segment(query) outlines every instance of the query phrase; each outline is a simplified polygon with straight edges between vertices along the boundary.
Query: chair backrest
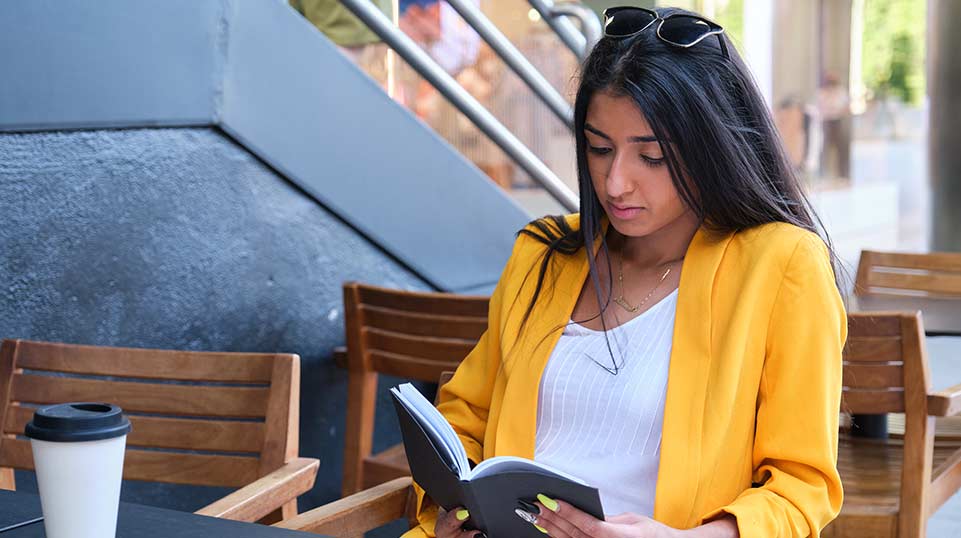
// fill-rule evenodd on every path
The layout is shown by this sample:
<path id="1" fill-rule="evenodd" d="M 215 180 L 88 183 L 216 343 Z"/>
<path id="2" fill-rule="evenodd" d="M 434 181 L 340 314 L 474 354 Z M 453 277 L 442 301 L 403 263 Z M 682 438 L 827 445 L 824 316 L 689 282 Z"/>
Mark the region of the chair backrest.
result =
<path id="1" fill-rule="evenodd" d="M 924 331 L 920 312 L 912 313 L 871 313 L 849 314 L 849 333 L 843 356 L 843 394 L 842 411 L 858 414 L 883 414 L 901 412 L 905 413 L 905 426 L 901 481 L 899 521 L 905 529 L 909 522 L 918 522 L 927 517 L 927 500 L 930 489 L 934 425 L 927 408 L 930 378 L 924 344 Z"/>
<path id="2" fill-rule="evenodd" d="M 927 366 L 924 356 L 924 337 L 919 314 L 893 313 L 856 313 L 848 315 L 849 331 L 843 355 L 843 401 L 842 410 L 855 414 L 926 413 L 926 397 L 929 385 Z M 924 393 L 923 397 L 911 401 L 909 393 Z"/>
<path id="3" fill-rule="evenodd" d="M 14 489 L 12 469 L 34 469 L 29 441 L 23 437 L 24 427 L 31 420 L 34 406 L 75 401 L 102 401 L 119 405 L 132 421 L 132 431 L 128 437 L 124 466 L 124 479 L 211 486 L 242 487 L 298 456 L 299 362 L 298 355 L 276 354 L 195 352 L 89 346 L 4 339 L 0 352 L 0 487 Z"/>
<path id="4" fill-rule="evenodd" d="M 860 295 L 897 295 L 947 297 L 961 297 L 961 253 L 936 253 L 916 254 L 862 251 L 855 284 L 855 294 Z"/>
<path id="5" fill-rule="evenodd" d="M 487 327 L 489 297 L 402 291 L 349 282 L 344 284 L 345 329 L 347 346 L 348 398 L 344 461 L 343 494 L 348 495 L 364 488 L 364 460 L 371 454 L 376 403 L 378 373 L 404 378 L 434 382 L 445 372 L 454 370 L 473 348 Z"/>
<path id="6" fill-rule="evenodd" d="M 403 291 L 347 282 L 344 287 L 346 338 L 348 350 L 348 368 L 352 371 L 372 371 L 400 377 L 433 382 L 445 371 L 455 370 L 461 361 L 474 347 L 487 326 L 489 297 Z"/>

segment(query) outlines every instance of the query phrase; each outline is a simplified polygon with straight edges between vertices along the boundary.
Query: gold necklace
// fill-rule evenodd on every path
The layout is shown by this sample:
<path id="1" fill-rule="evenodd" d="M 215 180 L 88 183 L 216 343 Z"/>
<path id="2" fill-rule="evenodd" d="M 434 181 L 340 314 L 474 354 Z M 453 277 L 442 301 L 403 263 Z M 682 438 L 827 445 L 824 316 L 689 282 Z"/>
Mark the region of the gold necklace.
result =
<path id="1" fill-rule="evenodd" d="M 614 302 L 630 313 L 636 313 L 650 298 L 667 277 L 671 271 L 670 267 L 666 270 L 658 282 L 647 295 L 642 302 L 635 306 L 630 305 L 624 298 L 623 269 L 623 254 L 621 251 L 619 258 L 619 265 L 618 282 L 620 286 L 621 293 L 618 297 L 614 298 Z"/>

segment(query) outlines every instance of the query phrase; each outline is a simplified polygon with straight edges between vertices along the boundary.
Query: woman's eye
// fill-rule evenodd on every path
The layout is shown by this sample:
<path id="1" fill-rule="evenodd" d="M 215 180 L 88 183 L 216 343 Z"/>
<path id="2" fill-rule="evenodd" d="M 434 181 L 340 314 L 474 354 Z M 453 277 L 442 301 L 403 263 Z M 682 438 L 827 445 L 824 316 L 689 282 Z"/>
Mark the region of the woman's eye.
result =
<path id="1" fill-rule="evenodd" d="M 645 162 L 645 164 L 651 167 L 656 167 L 661 166 L 664 162 L 664 157 L 658 158 L 653 158 L 642 154 L 640 155 L 641 159 Z"/>
<path id="2" fill-rule="evenodd" d="M 608 154 L 612 148 L 592 146 L 588 146 L 589 152 L 598 155 L 604 155 Z"/>

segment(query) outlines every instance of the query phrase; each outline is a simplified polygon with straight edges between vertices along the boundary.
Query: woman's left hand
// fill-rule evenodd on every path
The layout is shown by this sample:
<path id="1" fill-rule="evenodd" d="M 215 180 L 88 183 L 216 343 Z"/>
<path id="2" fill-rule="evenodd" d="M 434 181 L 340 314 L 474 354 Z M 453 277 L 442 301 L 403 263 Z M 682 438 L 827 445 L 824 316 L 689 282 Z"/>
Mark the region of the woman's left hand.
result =
<path id="1" fill-rule="evenodd" d="M 605 520 L 598 519 L 563 501 L 555 500 L 542 496 L 538 496 L 539 502 L 534 504 L 541 510 L 536 516 L 536 526 L 541 528 L 550 538 L 681 538 L 683 531 L 669 527 L 650 518 L 632 513 L 626 513 L 609 517 Z"/>

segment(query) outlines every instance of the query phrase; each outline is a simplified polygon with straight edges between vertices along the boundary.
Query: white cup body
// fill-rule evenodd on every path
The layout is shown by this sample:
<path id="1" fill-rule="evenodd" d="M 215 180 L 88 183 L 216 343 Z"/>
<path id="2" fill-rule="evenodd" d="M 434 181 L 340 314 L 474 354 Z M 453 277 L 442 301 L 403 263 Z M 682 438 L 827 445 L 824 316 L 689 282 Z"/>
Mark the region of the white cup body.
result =
<path id="1" fill-rule="evenodd" d="M 47 538 L 115 538 L 116 531 L 126 435 L 109 439 L 79 442 L 54 442 L 31 439 L 31 443 Z"/>

